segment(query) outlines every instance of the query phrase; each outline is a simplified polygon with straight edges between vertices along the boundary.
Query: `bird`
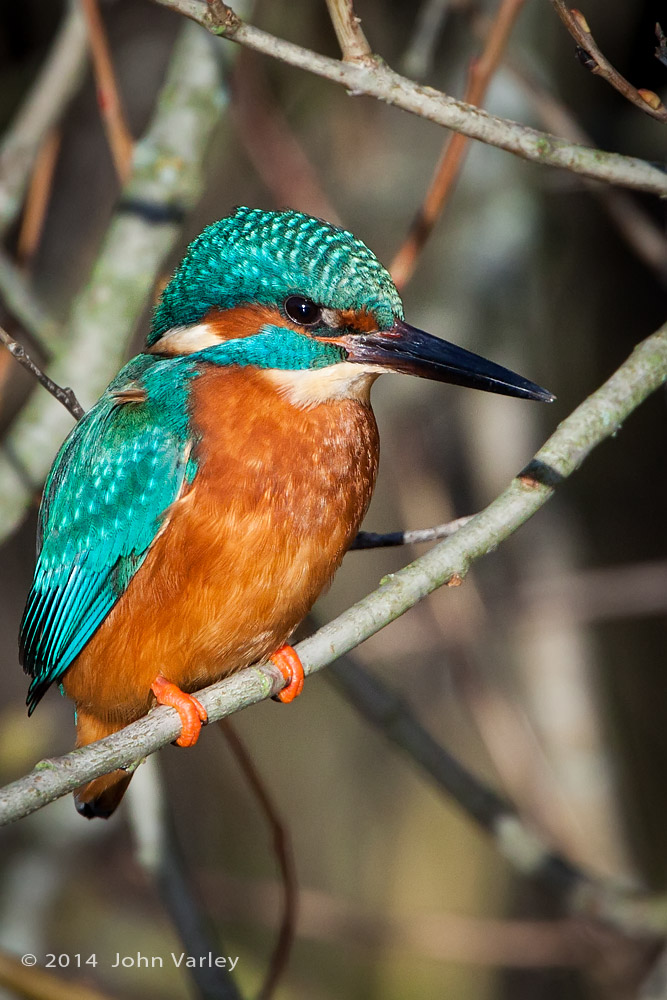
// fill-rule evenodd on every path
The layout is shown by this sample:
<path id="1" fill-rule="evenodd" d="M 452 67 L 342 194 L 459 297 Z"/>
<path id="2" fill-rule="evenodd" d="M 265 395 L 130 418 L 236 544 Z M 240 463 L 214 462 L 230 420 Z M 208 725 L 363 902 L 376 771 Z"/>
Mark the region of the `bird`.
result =
<path id="1" fill-rule="evenodd" d="M 37 562 L 20 629 L 20 660 L 31 680 L 26 700 L 30 715 L 52 683 L 74 701 L 78 747 L 99 740 L 146 714 L 156 703 L 174 706 L 181 719 L 180 746 L 194 745 L 207 714 L 193 693 L 243 667 L 270 657 L 286 680 L 279 700 L 291 701 L 303 686 L 303 668 L 288 639 L 333 576 L 356 535 L 371 499 L 378 465 L 379 435 L 370 402 L 370 388 L 381 373 L 403 373 L 532 400 L 551 401 L 553 394 L 517 374 L 405 323 L 402 300 L 387 270 L 365 243 L 348 231 L 297 211 L 240 207 L 196 236 L 158 301 L 143 351 L 127 363 L 66 438 L 47 477 L 39 513 Z M 77 789 L 75 807 L 86 818 L 108 818 L 119 804 L 132 775 L 120 768 Z"/>

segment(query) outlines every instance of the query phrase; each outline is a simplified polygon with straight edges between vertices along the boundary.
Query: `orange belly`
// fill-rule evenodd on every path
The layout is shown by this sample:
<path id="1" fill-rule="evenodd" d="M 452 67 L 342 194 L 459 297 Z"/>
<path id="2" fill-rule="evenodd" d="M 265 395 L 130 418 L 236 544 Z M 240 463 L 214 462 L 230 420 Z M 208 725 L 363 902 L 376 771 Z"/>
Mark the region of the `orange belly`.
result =
<path id="1" fill-rule="evenodd" d="M 172 506 L 165 526 L 122 597 L 66 673 L 63 686 L 82 712 L 119 725 L 145 714 L 154 701 L 149 686 L 159 673 L 186 691 L 192 691 L 274 652 L 303 618 L 338 567 L 368 507 L 375 479 L 378 453 L 377 428 L 370 408 L 353 399 L 333 400 L 308 409 L 298 409 L 280 395 L 261 372 L 247 369 L 211 369 L 193 383 L 192 422 L 201 438 L 194 451 L 200 466 L 192 488 Z"/>

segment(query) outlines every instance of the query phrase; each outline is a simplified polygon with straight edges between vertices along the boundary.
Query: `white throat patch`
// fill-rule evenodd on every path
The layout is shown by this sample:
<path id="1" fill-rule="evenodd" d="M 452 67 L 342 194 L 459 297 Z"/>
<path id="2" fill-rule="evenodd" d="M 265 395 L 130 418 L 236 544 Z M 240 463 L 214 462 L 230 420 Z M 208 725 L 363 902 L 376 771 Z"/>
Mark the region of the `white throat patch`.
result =
<path id="1" fill-rule="evenodd" d="M 352 398 L 368 405 L 370 400 L 370 389 L 376 378 L 386 370 L 379 366 L 365 366 L 350 362 L 342 362 L 317 369 L 295 370 L 268 369 L 263 372 L 280 393 L 294 405 L 301 408 L 309 408 L 330 400 Z"/>

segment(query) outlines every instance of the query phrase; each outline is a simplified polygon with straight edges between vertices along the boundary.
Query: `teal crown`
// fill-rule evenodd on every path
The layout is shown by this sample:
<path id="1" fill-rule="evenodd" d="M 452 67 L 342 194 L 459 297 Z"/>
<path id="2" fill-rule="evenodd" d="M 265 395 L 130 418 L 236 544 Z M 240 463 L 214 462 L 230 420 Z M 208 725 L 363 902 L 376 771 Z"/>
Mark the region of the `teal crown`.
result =
<path id="1" fill-rule="evenodd" d="M 366 309 L 376 318 L 379 329 L 390 329 L 396 317 L 403 319 L 402 302 L 388 272 L 364 243 L 349 232 L 322 221 L 295 211 L 272 212 L 240 207 L 231 215 L 207 227 L 190 245 L 182 263 L 165 289 L 155 310 L 148 345 L 152 345 L 171 328 L 196 324 L 212 309 L 228 309 L 244 303 L 279 305 L 290 295 L 301 295 L 323 306 L 334 309 Z"/>

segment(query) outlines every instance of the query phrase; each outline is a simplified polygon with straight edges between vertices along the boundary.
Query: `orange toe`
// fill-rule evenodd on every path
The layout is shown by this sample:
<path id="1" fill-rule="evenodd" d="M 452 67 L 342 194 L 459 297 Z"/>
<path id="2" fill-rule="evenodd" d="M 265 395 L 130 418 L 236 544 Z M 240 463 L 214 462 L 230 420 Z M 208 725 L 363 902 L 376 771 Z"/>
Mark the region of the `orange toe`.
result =
<path id="1" fill-rule="evenodd" d="M 151 686 L 153 692 L 159 704 L 165 705 L 175 708 L 180 717 L 182 726 L 181 733 L 175 742 L 178 746 L 185 747 L 193 746 L 198 740 L 202 724 L 207 721 L 207 712 L 198 700 L 192 696 L 184 692 L 176 685 L 159 674 Z"/>
<path id="2" fill-rule="evenodd" d="M 284 703 L 289 703 L 301 694 L 304 683 L 304 672 L 302 664 L 296 651 L 290 645 L 283 645 L 270 657 L 270 661 L 275 665 L 286 681 L 286 685 L 274 698 Z"/>

